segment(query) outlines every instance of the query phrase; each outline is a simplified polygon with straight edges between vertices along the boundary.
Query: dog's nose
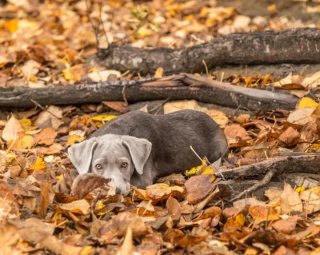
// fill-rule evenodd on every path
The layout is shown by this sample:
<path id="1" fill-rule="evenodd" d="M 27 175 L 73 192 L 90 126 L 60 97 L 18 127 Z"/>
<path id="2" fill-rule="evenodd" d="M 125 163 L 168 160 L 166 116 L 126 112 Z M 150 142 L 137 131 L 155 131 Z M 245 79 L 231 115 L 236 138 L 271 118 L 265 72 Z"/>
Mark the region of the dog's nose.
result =
<path id="1" fill-rule="evenodd" d="M 121 189 L 117 187 L 116 188 L 116 193 L 119 194 L 121 193 Z"/>

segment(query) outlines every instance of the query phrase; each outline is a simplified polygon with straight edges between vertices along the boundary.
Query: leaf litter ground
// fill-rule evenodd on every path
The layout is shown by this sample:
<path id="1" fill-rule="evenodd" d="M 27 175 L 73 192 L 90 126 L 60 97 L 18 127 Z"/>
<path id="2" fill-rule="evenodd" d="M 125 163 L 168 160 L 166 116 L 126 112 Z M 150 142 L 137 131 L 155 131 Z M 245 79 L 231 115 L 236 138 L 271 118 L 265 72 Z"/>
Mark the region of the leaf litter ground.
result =
<path id="1" fill-rule="evenodd" d="M 141 190 L 134 187 L 126 194 L 116 195 L 109 181 L 93 175 L 86 179 L 78 179 L 74 184 L 75 172 L 66 154 L 67 147 L 83 139 L 117 114 L 129 111 L 124 102 L 103 102 L 99 105 L 85 105 L 81 108 L 50 106 L 44 110 L 37 108 L 11 114 L 1 113 L 0 174 L 0 254 L 7 254 L 236 254 L 319 254 L 320 218 L 320 189 L 318 185 L 293 187 L 286 183 L 283 188 L 270 187 L 265 193 L 265 201 L 260 201 L 253 196 L 230 203 L 228 199 L 220 199 L 224 196 L 217 186 L 220 180 L 214 177 L 215 169 L 211 169 L 199 160 L 199 168 L 188 169 L 188 175 L 177 174 L 160 179 L 158 183 Z M 8 0 L 7 4 L 0 8 L 3 19 L 0 24 L 1 44 L 7 46 L 0 49 L 0 84 L 7 87 L 26 86 L 33 88 L 51 85 L 65 85 L 88 81 L 120 79 L 137 79 L 129 73 L 124 74 L 98 66 L 90 67 L 84 61 L 96 51 L 96 39 L 91 27 L 101 19 L 106 29 L 109 42 L 126 41 L 137 47 L 166 47 L 175 48 L 198 44 L 217 36 L 235 32 L 310 26 L 314 24 L 304 24 L 299 20 L 276 16 L 277 4 L 268 5 L 269 17 L 250 17 L 243 15 L 235 8 L 218 6 L 214 0 L 201 5 L 196 1 L 149 1 L 140 6 L 131 1 L 112 1 L 100 8 L 97 2 L 73 1 L 14 1 Z M 265 160 L 280 152 L 318 152 L 320 145 L 320 109 L 317 102 L 304 97 L 309 89 L 316 89 L 319 83 L 319 72 L 308 76 L 292 75 L 280 80 L 270 76 L 241 77 L 233 76 L 220 78 L 236 85 L 252 87 L 269 85 L 278 89 L 285 89 L 302 99 L 292 113 L 280 110 L 270 112 L 242 114 L 230 117 L 219 111 L 199 106 L 196 101 L 165 103 L 164 108 L 165 113 L 183 109 L 192 109 L 204 111 L 223 128 L 229 142 L 231 150 L 228 160 L 222 164 L 224 168 L 232 168 Z M 99 46 L 103 48 L 107 43 L 105 33 L 99 33 Z M 154 76 L 161 77 L 165 75 L 160 66 Z M 307 7 L 308 11 L 315 13 L 320 9 Z M 217 75 L 209 73 L 210 78 L 217 79 Z"/>

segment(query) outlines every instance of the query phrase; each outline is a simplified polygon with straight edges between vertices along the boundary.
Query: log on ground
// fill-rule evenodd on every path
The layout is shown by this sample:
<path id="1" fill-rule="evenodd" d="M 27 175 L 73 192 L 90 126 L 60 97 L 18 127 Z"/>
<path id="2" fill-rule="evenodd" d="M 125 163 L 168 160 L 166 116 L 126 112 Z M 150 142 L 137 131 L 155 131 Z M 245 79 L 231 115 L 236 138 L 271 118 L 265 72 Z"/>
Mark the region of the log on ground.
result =
<path id="1" fill-rule="evenodd" d="M 156 80 L 123 81 L 105 82 L 75 85 L 32 89 L 23 87 L 5 88 L 0 88 L 0 106 L 7 107 L 30 107 L 34 106 L 34 101 L 42 105 L 62 105 L 92 103 L 99 103 L 102 101 L 128 101 L 128 103 L 151 100 L 178 100 L 193 99 L 205 103 L 209 103 L 231 108 L 242 108 L 253 111 L 281 109 L 289 110 L 293 110 L 299 99 L 292 95 L 275 92 L 235 86 L 230 84 L 212 80 L 206 78 L 188 74 L 181 74 Z"/>
<path id="2" fill-rule="evenodd" d="M 111 45 L 106 49 L 99 49 L 97 56 L 91 59 L 91 63 L 98 63 L 110 69 L 115 69 L 122 72 L 129 70 L 134 73 L 147 74 L 153 74 L 158 67 L 162 67 L 166 75 L 184 72 L 205 72 L 205 64 L 209 70 L 217 66 L 232 65 L 257 65 L 261 64 L 265 65 L 274 64 L 320 64 L 320 48 L 318 45 L 320 38 L 320 29 L 314 28 L 298 28 L 280 31 L 263 31 L 248 33 L 236 33 L 214 39 L 209 42 L 186 48 L 175 49 L 163 48 L 149 49 L 132 47 L 127 45 Z"/>

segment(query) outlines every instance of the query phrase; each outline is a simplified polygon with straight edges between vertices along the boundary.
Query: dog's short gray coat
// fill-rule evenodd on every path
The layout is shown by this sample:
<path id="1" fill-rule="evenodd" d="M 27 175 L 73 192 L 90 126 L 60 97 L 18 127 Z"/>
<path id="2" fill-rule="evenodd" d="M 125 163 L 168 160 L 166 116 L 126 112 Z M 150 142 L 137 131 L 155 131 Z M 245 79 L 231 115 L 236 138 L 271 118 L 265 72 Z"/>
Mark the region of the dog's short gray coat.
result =
<path id="1" fill-rule="evenodd" d="M 134 111 L 120 116 L 108 122 L 90 136 L 84 142 L 74 145 L 69 148 L 70 159 L 80 174 L 91 172 L 103 175 L 106 178 L 114 178 L 118 192 L 123 192 L 129 189 L 130 184 L 142 188 L 153 183 L 156 177 L 165 176 L 174 173 L 181 173 L 194 167 L 201 164 L 200 160 L 190 148 L 191 145 L 195 152 L 202 158 L 206 157 L 211 163 L 224 156 L 228 150 L 228 145 L 224 133 L 216 123 L 206 114 L 198 111 L 190 110 L 185 110 L 163 115 L 155 116 L 139 111 Z"/>

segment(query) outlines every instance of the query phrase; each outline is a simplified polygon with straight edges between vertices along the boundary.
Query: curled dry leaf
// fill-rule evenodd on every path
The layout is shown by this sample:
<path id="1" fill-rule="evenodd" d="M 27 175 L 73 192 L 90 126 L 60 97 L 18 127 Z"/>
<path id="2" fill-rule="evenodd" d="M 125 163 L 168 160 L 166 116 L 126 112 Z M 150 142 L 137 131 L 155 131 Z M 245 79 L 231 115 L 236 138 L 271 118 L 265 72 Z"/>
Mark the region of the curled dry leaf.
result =
<path id="1" fill-rule="evenodd" d="M 71 191 L 72 189 L 72 194 L 76 199 L 80 199 L 84 198 L 87 194 L 93 190 L 102 186 L 107 186 L 107 185 L 111 180 L 112 179 L 107 179 L 100 175 L 95 174 L 91 173 L 85 173 L 87 174 L 82 174 L 77 176 L 73 182 L 72 184 Z"/>
<path id="2" fill-rule="evenodd" d="M 6 124 L 2 132 L 2 138 L 6 141 L 14 140 L 18 138 L 18 133 L 24 131 L 19 121 L 12 115 L 8 122 Z"/>
<path id="3" fill-rule="evenodd" d="M 272 226 L 274 228 L 279 232 L 280 232 L 284 234 L 291 234 L 295 231 L 297 222 L 297 216 L 295 215 L 287 219 L 285 219 L 279 220 L 273 223 Z"/>
<path id="4" fill-rule="evenodd" d="M 41 131 L 38 135 L 35 135 L 35 142 L 39 144 L 48 145 L 52 145 L 57 134 L 53 128 L 45 128 L 45 129 Z"/>
<path id="5" fill-rule="evenodd" d="M 41 154 L 47 155 L 51 155 L 58 154 L 64 149 L 64 147 L 57 143 L 53 143 L 50 147 L 40 147 L 40 150 L 39 150 Z"/>
<path id="6" fill-rule="evenodd" d="M 205 210 L 204 210 L 203 214 L 202 214 L 196 219 L 194 220 L 200 220 L 210 218 L 217 216 L 219 216 L 223 213 L 222 212 L 221 208 L 215 206 L 211 206 L 213 207 L 210 207 Z"/>
<path id="7" fill-rule="evenodd" d="M 244 224 L 246 220 L 244 215 L 243 214 L 240 214 L 236 215 L 227 220 L 226 224 L 224 226 L 224 232 L 227 233 L 231 233 L 236 231 L 237 230 L 241 230 L 244 225 Z"/>
<path id="8" fill-rule="evenodd" d="M 82 199 L 82 200 L 73 201 L 73 202 L 65 204 L 60 205 L 61 209 L 69 211 L 74 213 L 86 215 L 90 213 L 90 206 L 88 202 L 86 200 Z"/>
<path id="9" fill-rule="evenodd" d="M 170 196 L 167 201 L 166 204 L 166 206 L 168 210 L 169 214 L 171 214 L 172 219 L 175 220 L 179 220 L 181 216 L 181 207 L 178 201 L 174 198 Z"/>
<path id="10" fill-rule="evenodd" d="M 226 126 L 224 130 L 224 132 L 230 144 L 231 143 L 235 143 L 239 141 L 246 141 L 251 139 L 251 138 L 245 129 L 239 125 L 235 124 L 231 124 L 233 125 Z"/>
<path id="11" fill-rule="evenodd" d="M 235 118 L 236 122 L 239 122 L 237 123 L 242 124 L 246 123 L 250 121 L 250 115 L 248 114 L 242 114 Z"/>
<path id="12" fill-rule="evenodd" d="M 260 221 L 267 221 L 272 220 L 270 221 L 278 220 L 280 217 L 280 212 L 274 208 L 261 205 L 251 205 L 249 208 L 249 212 L 253 219 Z"/>
<path id="13" fill-rule="evenodd" d="M 48 236 L 52 235 L 55 229 L 55 224 L 52 224 L 46 223 L 39 219 L 34 218 L 30 218 L 24 221 L 20 221 L 14 222 L 14 223 L 18 229 L 18 233 L 23 241 L 33 243 L 37 243 L 41 241 L 44 238 Z"/>
<path id="14" fill-rule="evenodd" d="M 121 101 L 105 101 L 101 102 L 101 103 L 109 108 L 110 108 L 121 113 L 125 113 L 128 112 L 128 107 L 125 102 Z"/>
<path id="15" fill-rule="evenodd" d="M 125 235 L 128 227 L 130 227 L 131 228 L 133 237 L 142 236 L 146 234 L 147 234 L 147 229 L 144 223 L 140 217 L 136 215 L 129 212 L 124 212 L 117 215 L 113 218 L 114 219 L 108 221 L 100 230 L 101 238 L 108 240 L 108 239 L 113 237 L 116 236 L 121 237 Z"/>
<path id="16" fill-rule="evenodd" d="M 182 196 L 186 193 L 185 192 L 184 188 L 177 186 L 175 186 L 171 187 L 166 184 L 162 183 L 160 183 L 156 184 L 147 186 L 146 190 L 146 194 L 148 198 L 155 202 L 166 200 L 168 199 L 170 195 L 174 197 Z"/>
<path id="17" fill-rule="evenodd" d="M 52 127 L 55 131 L 56 130 L 64 123 L 61 121 L 62 117 L 62 109 L 59 107 L 55 106 L 51 105 L 53 106 L 49 106 L 46 111 L 42 111 L 39 115 L 37 119 L 35 120 L 33 124 L 38 127 L 43 129 L 48 127 Z"/>
<path id="18" fill-rule="evenodd" d="M 189 179 L 185 184 L 185 185 L 187 192 L 187 198 L 188 202 L 192 204 L 196 204 L 206 197 L 210 192 L 214 189 L 215 185 L 212 181 L 212 175 L 197 175 L 199 176 L 194 176 Z"/>
<path id="19" fill-rule="evenodd" d="M 280 135 L 278 139 L 287 145 L 289 145 L 293 143 L 294 141 L 300 137 L 300 135 L 298 131 L 291 127 L 289 127 Z"/>
<path id="20" fill-rule="evenodd" d="M 300 198 L 298 193 L 293 189 L 291 188 L 290 184 L 286 183 L 284 185 L 284 189 L 280 197 L 280 200 L 281 214 L 289 214 L 293 212 L 303 212 L 302 202 Z"/>

